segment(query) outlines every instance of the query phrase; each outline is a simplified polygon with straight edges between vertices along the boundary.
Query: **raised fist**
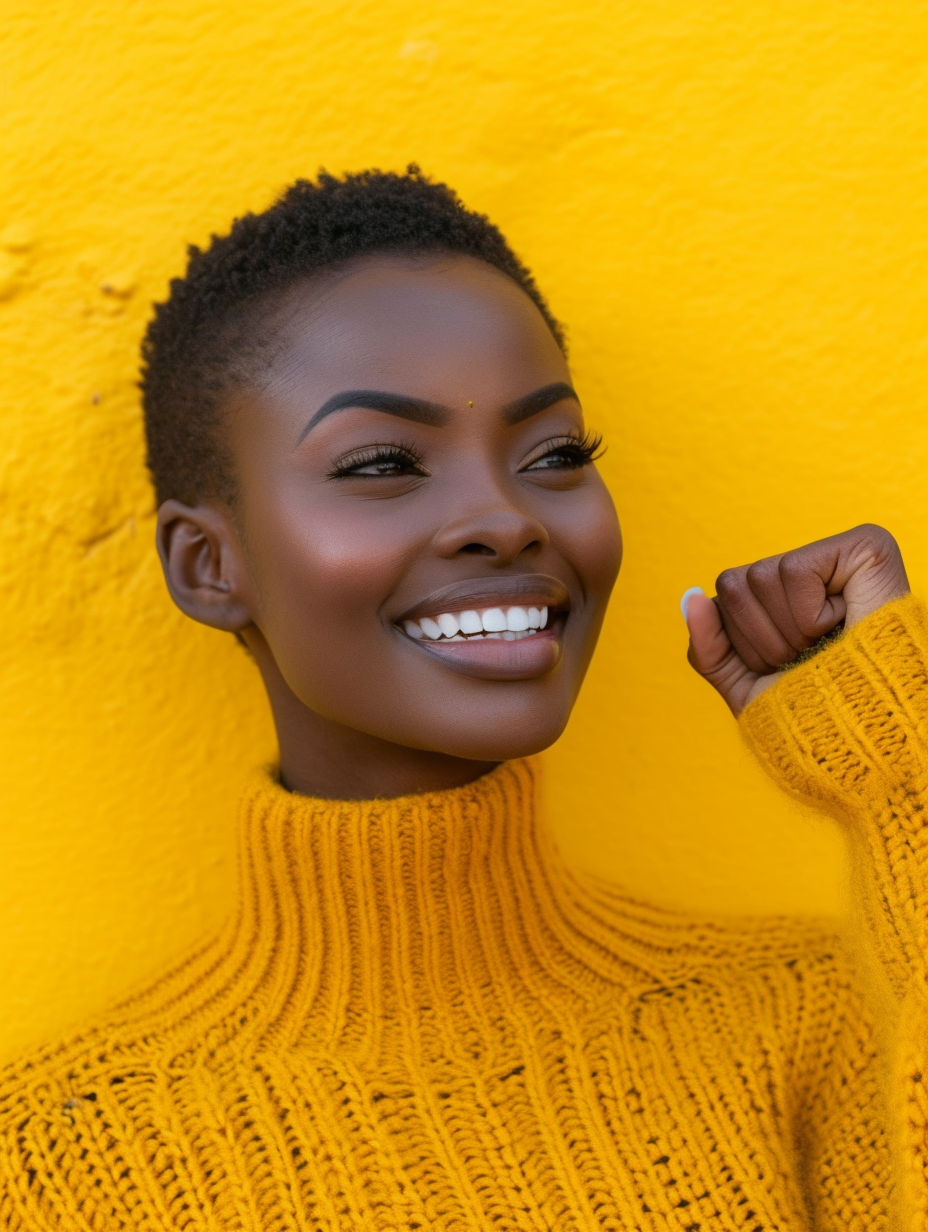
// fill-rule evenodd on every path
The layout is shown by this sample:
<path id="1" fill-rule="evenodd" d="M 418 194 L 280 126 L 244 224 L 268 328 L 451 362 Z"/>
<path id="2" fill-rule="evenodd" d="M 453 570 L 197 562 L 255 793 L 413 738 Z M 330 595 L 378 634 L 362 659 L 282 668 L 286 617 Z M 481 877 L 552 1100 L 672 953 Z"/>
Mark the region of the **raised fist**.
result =
<path id="1" fill-rule="evenodd" d="M 711 599 L 695 590 L 684 595 L 684 612 L 690 633 L 689 662 L 721 694 L 735 715 L 776 679 L 775 672 L 840 625 L 851 627 L 888 601 L 907 595 L 909 587 L 901 555 L 894 538 L 880 526 L 866 524 L 782 554 L 768 557 L 754 563 L 725 570 L 716 580 L 716 596 Z"/>

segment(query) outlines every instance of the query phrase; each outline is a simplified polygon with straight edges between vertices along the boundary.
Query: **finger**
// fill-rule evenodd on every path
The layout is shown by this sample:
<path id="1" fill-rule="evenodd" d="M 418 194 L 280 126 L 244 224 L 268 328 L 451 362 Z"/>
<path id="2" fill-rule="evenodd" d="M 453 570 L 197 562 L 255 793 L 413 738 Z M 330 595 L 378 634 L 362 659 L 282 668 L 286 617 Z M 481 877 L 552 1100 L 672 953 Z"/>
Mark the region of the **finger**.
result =
<path id="1" fill-rule="evenodd" d="M 737 653 L 725 629 L 718 607 L 713 600 L 702 594 L 691 594 L 687 605 L 686 618 L 690 639 L 687 657 L 691 665 L 701 675 L 720 693 L 735 715 L 745 706 L 758 679 L 758 674 L 750 669 Z"/>
<path id="2" fill-rule="evenodd" d="M 810 646 L 813 642 L 800 629 L 793 614 L 779 570 L 780 554 L 757 561 L 748 567 L 745 574 L 747 585 L 787 643 L 797 654 Z"/>
<path id="3" fill-rule="evenodd" d="M 839 568 L 840 548 L 834 541 L 841 537 L 835 536 L 783 554 L 778 561 L 777 569 L 789 607 L 798 628 L 811 644 L 832 630 L 846 617 L 846 602 L 841 592 L 846 580 Z"/>
<path id="4" fill-rule="evenodd" d="M 882 604 L 908 594 L 909 586 L 898 545 L 887 529 L 871 524 L 863 524 L 852 529 L 814 542 L 783 555 L 778 566 L 790 606 L 801 629 L 814 640 L 829 632 L 843 620 L 849 628 Z"/>
<path id="5" fill-rule="evenodd" d="M 841 553 L 842 562 L 839 566 L 847 575 L 843 588 L 843 595 L 847 609 L 844 623 L 851 627 L 884 604 L 911 593 L 899 544 L 885 528 L 872 524 L 863 524 L 845 532 L 840 538 L 844 541 Z"/>
<path id="6" fill-rule="evenodd" d="M 747 566 L 724 571 L 716 580 L 717 600 L 725 628 L 736 650 L 747 665 L 760 675 L 774 671 L 780 664 L 792 661 L 796 656 L 796 651 L 784 637 L 767 611 L 752 591 L 747 581 Z"/>

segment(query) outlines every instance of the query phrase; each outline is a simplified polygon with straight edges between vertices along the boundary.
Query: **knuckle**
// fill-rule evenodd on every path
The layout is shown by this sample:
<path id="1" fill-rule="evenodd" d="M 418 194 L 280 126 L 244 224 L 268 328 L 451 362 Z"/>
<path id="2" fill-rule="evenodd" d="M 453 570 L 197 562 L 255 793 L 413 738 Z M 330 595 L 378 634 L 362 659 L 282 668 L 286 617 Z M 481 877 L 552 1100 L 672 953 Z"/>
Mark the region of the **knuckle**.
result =
<path id="1" fill-rule="evenodd" d="M 718 575 L 715 585 L 717 595 L 723 599 L 731 598 L 737 595 L 741 588 L 743 572 L 742 568 L 728 568 Z"/>
<path id="2" fill-rule="evenodd" d="M 884 552 L 894 552 L 898 550 L 896 540 L 888 530 L 876 524 L 870 523 L 864 523 L 851 532 L 856 538 L 865 542 Z"/>
<path id="3" fill-rule="evenodd" d="M 748 583 L 752 588 L 764 585 L 777 575 L 776 559 L 767 557 L 753 563 L 746 568 L 746 578 Z"/>
<path id="4" fill-rule="evenodd" d="M 778 572 L 784 585 L 788 585 L 802 577 L 809 571 L 809 567 L 804 557 L 803 549 L 795 549 L 784 554 L 781 558 L 778 565 Z"/>

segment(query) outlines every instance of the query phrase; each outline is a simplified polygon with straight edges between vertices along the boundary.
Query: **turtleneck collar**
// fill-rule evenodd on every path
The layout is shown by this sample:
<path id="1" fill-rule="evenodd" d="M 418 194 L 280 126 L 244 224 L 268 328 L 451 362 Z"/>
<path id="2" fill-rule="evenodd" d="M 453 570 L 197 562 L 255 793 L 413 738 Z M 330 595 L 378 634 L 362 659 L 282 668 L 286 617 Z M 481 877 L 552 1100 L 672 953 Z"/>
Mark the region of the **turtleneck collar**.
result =
<path id="1" fill-rule="evenodd" d="M 323 800 L 291 794 L 267 771 L 252 777 L 243 800 L 240 864 L 241 887 L 237 913 L 217 945 L 186 970 L 187 989 L 178 999 L 213 1005 L 218 1032 L 254 1033 L 256 1045 L 288 1047 L 336 1042 L 378 1048 L 393 1024 L 416 1022 L 427 1033 L 429 1017 L 461 1016 L 462 1039 L 474 1018 L 535 1016 L 570 1002 L 580 1011 L 601 993 L 611 996 L 635 967 L 640 978 L 641 944 L 627 945 L 614 917 L 567 870 L 536 813 L 536 766 L 526 761 L 505 764 L 469 785 L 448 791 L 364 802 Z"/>

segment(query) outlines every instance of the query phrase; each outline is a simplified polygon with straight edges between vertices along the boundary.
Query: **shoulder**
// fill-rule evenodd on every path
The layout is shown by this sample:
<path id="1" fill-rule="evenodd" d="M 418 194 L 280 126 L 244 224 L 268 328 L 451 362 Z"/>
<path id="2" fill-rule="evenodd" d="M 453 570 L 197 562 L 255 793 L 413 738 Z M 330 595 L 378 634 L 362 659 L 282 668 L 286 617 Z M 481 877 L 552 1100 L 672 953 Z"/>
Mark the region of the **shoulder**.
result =
<path id="1" fill-rule="evenodd" d="M 27 1051 L 0 1068 L 0 1148 L 5 1154 L 15 1139 L 24 1154 L 31 1127 L 43 1126 L 42 1133 L 67 1141 L 75 1123 L 99 1107 L 103 1090 L 115 1096 L 151 1084 L 152 1076 L 172 1067 L 172 1057 L 184 1051 L 187 1032 L 178 1029 L 183 1022 L 182 1010 L 214 956 L 215 939 L 211 938 L 129 995 L 75 1027 Z"/>
<path id="2" fill-rule="evenodd" d="M 813 997 L 825 1007 L 836 1009 L 851 997 L 858 978 L 838 920 L 823 917 L 776 915 L 742 916 L 674 909 L 635 899 L 620 888 L 586 873 L 579 876 L 589 901 L 633 947 L 644 986 L 660 985 L 734 999 L 757 998 L 766 991 L 769 999 L 795 999 L 798 989 L 805 1001 Z"/>
<path id="3" fill-rule="evenodd" d="M 120 1082 L 120 1075 L 130 1057 L 137 1064 L 143 1061 L 145 1053 L 144 1041 L 121 1040 L 109 1027 L 109 1023 L 103 1019 L 51 1042 L 37 1047 L 4 1065 L 0 1071 L 0 1133 L 5 1139 L 12 1126 L 22 1135 L 26 1123 L 38 1118 L 47 1123 L 70 1118 L 82 1104 L 96 1102 L 100 1083 Z"/>
<path id="4" fill-rule="evenodd" d="M 176 969 L 123 1002 L 51 1042 L 32 1049 L 0 1069 L 0 1226 L 31 1231 L 89 1226 L 80 1212 L 97 1208 L 99 1178 L 121 1176 L 129 1166 L 144 1173 L 153 1163 L 150 1127 L 158 1118 L 151 1111 L 163 1105 L 174 1073 L 191 1061 L 190 1032 L 178 1031 L 179 1014 L 165 1015 L 164 1007 L 183 986 Z M 116 1219 L 119 1227 L 134 1226 L 127 1206 L 128 1223 Z"/>
<path id="5" fill-rule="evenodd" d="M 44 1196 L 49 1187 L 56 1189 L 82 1151 L 94 1121 L 100 1084 L 109 1080 L 111 1051 L 104 1036 L 92 1028 L 32 1051 L 0 1069 L 0 1223 L 12 1229 L 38 1229 L 46 1227 Z M 61 1210 L 49 1226 L 67 1227 L 67 1211 Z"/>
<path id="6" fill-rule="evenodd" d="M 705 1071 L 762 1074 L 785 1106 L 796 1108 L 834 1078 L 836 1064 L 845 1073 L 872 1070 L 877 1048 L 865 985 L 837 921 L 820 918 L 781 916 L 739 917 L 674 910 L 637 902 L 618 890 L 592 878 L 587 881 L 589 894 L 634 943 L 637 971 L 627 1004 L 631 1027 L 644 1037 L 662 1040 L 664 1047 L 697 1059 Z"/>

